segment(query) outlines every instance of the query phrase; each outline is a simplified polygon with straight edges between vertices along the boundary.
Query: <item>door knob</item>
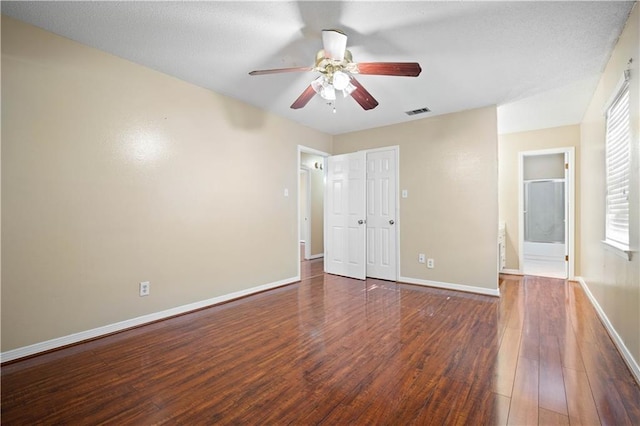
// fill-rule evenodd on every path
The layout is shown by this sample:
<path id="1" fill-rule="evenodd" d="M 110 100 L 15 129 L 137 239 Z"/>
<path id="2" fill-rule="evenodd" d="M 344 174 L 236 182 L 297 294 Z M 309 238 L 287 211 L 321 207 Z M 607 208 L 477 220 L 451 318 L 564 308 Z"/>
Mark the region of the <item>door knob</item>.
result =
<path id="1" fill-rule="evenodd" d="M 360 225 L 364 223 L 364 221 L 362 220 L 358 220 L 358 224 L 360 224 Z"/>
<path id="2" fill-rule="evenodd" d="M 392 225 L 396 222 L 393 220 L 389 220 L 389 224 Z"/>

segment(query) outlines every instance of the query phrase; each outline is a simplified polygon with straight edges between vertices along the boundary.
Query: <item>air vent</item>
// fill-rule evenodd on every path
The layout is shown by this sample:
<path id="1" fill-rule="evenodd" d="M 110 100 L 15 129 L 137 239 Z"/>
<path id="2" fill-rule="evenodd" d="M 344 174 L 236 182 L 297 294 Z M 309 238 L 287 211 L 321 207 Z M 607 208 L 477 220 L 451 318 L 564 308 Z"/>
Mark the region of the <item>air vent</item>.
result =
<path id="1" fill-rule="evenodd" d="M 423 108 L 422 108 L 410 111 L 406 111 L 405 113 L 410 116 L 430 112 L 430 109 L 426 107 L 425 107 Z"/>

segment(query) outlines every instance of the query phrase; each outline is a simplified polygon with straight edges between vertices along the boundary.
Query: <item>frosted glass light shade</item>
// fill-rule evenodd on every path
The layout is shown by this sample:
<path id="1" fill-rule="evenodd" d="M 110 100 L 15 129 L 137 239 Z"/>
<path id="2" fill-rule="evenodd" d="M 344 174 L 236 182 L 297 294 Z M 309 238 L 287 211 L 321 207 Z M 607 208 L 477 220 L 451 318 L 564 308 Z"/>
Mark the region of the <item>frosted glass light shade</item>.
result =
<path id="1" fill-rule="evenodd" d="M 347 86 L 342 90 L 343 97 L 345 97 L 345 98 L 349 96 L 356 90 L 356 86 L 354 86 L 350 81 Z"/>
<path id="2" fill-rule="evenodd" d="M 311 82 L 311 85 L 313 89 L 317 94 L 321 94 L 323 88 L 325 84 L 325 80 L 324 76 L 319 76 L 318 78 Z"/>
<path id="3" fill-rule="evenodd" d="M 333 80 L 332 80 L 334 88 L 337 90 L 344 90 L 350 83 L 350 77 L 345 73 L 341 71 L 336 71 L 333 75 Z"/>
<path id="4" fill-rule="evenodd" d="M 333 86 L 329 84 L 327 84 L 323 89 L 321 92 L 321 97 L 327 100 L 335 100 L 336 98 L 335 90 Z"/>

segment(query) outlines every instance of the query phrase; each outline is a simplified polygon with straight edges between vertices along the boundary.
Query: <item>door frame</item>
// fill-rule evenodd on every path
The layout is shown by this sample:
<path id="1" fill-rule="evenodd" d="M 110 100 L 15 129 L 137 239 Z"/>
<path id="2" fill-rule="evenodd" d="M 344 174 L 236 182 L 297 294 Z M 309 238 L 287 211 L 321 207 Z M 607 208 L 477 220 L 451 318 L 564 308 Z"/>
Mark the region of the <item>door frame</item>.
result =
<path id="1" fill-rule="evenodd" d="M 300 254 L 300 216 L 301 212 L 300 207 L 300 184 L 299 173 L 302 168 L 301 159 L 301 154 L 306 153 L 323 157 L 323 178 L 326 178 L 326 158 L 332 154 L 299 144 L 297 147 L 297 171 L 298 179 L 296 179 L 296 199 L 297 203 L 296 207 L 297 213 L 297 225 L 296 254 L 298 262 L 297 263 L 297 278 L 300 279 L 301 275 L 301 267 L 300 263 L 302 260 Z M 309 213 L 309 219 L 307 222 L 307 238 L 305 246 L 305 256 L 310 258 L 311 236 L 311 219 Z M 308 196 L 308 203 L 310 204 L 311 197 Z M 308 194 L 310 193 L 310 185 L 308 185 Z M 308 207 L 308 211 L 310 214 L 310 210 Z M 323 233 L 326 232 L 323 228 Z"/>
<path id="2" fill-rule="evenodd" d="M 565 172 L 565 184 L 566 210 L 565 227 L 566 243 L 567 247 L 566 251 L 569 257 L 567 268 L 567 280 L 575 279 L 575 147 L 564 147 L 539 150 L 523 151 L 519 152 L 518 193 L 518 212 L 519 230 L 518 241 L 519 273 L 523 273 L 524 267 L 524 162 L 524 158 L 530 156 L 557 154 L 564 154 L 568 168 Z"/>

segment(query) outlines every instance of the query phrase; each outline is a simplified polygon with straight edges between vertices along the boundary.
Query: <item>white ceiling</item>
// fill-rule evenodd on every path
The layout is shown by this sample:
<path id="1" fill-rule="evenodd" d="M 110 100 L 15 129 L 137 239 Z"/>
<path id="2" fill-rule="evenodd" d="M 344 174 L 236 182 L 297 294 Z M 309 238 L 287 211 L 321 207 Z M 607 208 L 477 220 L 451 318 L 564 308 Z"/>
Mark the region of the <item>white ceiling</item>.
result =
<path id="1" fill-rule="evenodd" d="M 243 101 L 323 132 L 337 134 L 490 105 L 498 105 L 502 132 L 548 126 L 549 119 L 557 125 L 579 122 L 614 45 L 633 6 L 633 2 L 473 2 L 293 1 L 127 2 L 1 2 L 2 13 L 148 67 Z M 418 78 L 362 75 L 357 78 L 381 104 L 375 110 L 365 111 L 351 98 L 337 100 L 335 113 L 316 95 L 303 110 L 288 108 L 314 77 L 314 73 L 292 73 L 257 76 L 248 76 L 250 70 L 313 65 L 316 51 L 321 48 L 320 30 L 341 29 L 349 36 L 348 45 L 356 62 L 387 61 L 418 61 L 424 70 Z M 432 113 L 409 117 L 403 112 L 428 106 Z"/>

